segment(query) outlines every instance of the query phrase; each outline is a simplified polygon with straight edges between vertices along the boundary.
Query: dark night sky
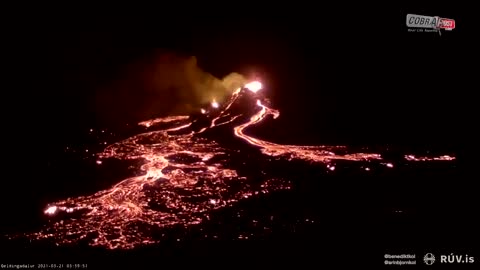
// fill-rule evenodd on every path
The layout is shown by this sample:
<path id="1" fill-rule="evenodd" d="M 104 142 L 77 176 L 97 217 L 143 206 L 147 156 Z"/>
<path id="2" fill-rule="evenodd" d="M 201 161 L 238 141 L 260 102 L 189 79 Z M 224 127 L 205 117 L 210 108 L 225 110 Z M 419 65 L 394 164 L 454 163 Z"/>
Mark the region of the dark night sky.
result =
<path id="1" fill-rule="evenodd" d="M 22 61 L 19 82 L 28 84 L 18 94 L 23 119 L 29 119 L 33 125 L 39 125 L 47 143 L 57 144 L 74 138 L 79 129 L 95 125 L 109 125 L 99 120 L 92 102 L 97 86 L 119 78 L 118 72 L 138 58 L 148 59 L 155 47 L 189 55 L 195 55 L 201 68 L 219 78 L 233 71 L 244 73 L 256 72 L 265 78 L 269 86 L 274 107 L 280 108 L 282 115 L 276 128 L 279 139 L 300 143 L 367 143 L 374 144 L 395 143 L 399 144 L 457 146 L 460 138 L 458 118 L 463 117 L 463 102 L 465 90 L 462 84 L 462 21 L 457 12 L 428 9 L 390 8 L 381 13 L 373 10 L 351 10 L 327 9 L 323 13 L 285 16 L 264 14 L 255 18 L 246 16 L 210 17 L 206 16 L 202 19 L 161 19 L 138 14 L 127 17 L 105 17 L 99 21 L 92 21 L 71 19 L 63 24 L 56 23 L 50 28 L 35 27 L 22 36 L 30 42 L 19 54 L 27 60 Z M 435 33 L 407 33 L 405 18 L 407 12 L 456 18 L 458 28 L 441 36 Z"/>

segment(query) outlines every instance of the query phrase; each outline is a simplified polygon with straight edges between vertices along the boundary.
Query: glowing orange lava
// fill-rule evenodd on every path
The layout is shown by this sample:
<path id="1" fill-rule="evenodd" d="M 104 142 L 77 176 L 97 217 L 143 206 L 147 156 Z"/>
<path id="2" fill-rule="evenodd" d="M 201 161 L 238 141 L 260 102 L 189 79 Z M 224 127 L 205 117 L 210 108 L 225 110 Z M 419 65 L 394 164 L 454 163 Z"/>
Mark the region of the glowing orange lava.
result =
<path id="1" fill-rule="evenodd" d="M 262 89 L 263 86 L 262 86 L 261 82 L 257 81 L 252 81 L 254 82 L 251 82 L 245 85 L 245 88 L 255 93 Z"/>
<path id="2" fill-rule="evenodd" d="M 168 123 L 182 120 L 186 120 L 190 117 L 188 116 L 168 116 L 170 117 L 159 118 L 151 120 L 141 122 L 138 124 L 147 127 L 149 127 L 156 124 L 161 123 Z"/>
<path id="3" fill-rule="evenodd" d="M 138 169 L 139 175 L 122 180 L 110 188 L 91 195 L 65 199 L 48 205 L 44 213 L 52 218 L 52 222 L 39 232 L 26 234 L 30 239 L 52 239 L 58 244 L 66 244 L 84 241 L 93 246 L 100 246 L 112 249 L 128 249 L 161 241 L 151 232 L 175 225 L 187 226 L 200 223 L 209 217 L 213 210 L 229 206 L 253 196 L 270 192 L 280 189 L 290 189 L 290 183 L 282 179 L 268 178 L 257 188 L 248 185 L 249 178 L 241 174 L 227 162 L 229 155 L 239 150 L 223 148 L 219 143 L 200 136 L 205 130 L 228 124 L 232 125 L 234 135 L 252 146 L 259 148 L 263 154 L 275 158 L 296 159 L 326 164 L 329 171 L 339 170 L 331 161 L 338 160 L 361 161 L 373 161 L 383 159 L 379 153 L 349 153 L 345 146 L 303 146 L 278 144 L 250 136 L 245 131 L 270 117 L 276 119 L 281 114 L 277 110 L 267 107 L 260 98 L 251 102 L 256 112 L 243 122 L 236 124 L 243 115 L 229 110 L 242 94 L 242 88 L 234 92 L 221 111 L 211 119 L 210 125 L 195 133 L 191 128 L 192 124 L 188 116 L 176 116 L 160 118 L 139 123 L 148 128 L 155 125 L 168 123 L 169 127 L 136 135 L 108 146 L 98 156 L 97 164 L 102 164 L 102 160 L 113 159 L 142 161 L 142 165 Z M 261 82 L 253 82 L 244 86 L 256 96 L 262 87 Z M 414 161 L 430 159 L 409 155 L 404 158 Z M 66 218 L 54 219 L 60 214 L 75 215 L 75 218 Z M 444 156 L 433 160 L 451 160 L 455 157 Z M 214 99 L 210 105 L 214 108 L 221 108 Z M 238 183 L 241 188 L 232 190 L 232 183 Z M 393 163 L 382 163 L 388 167 L 393 167 Z M 202 109 L 201 113 L 208 115 L 207 111 Z"/>
<path id="4" fill-rule="evenodd" d="M 219 108 L 220 105 L 219 104 L 216 100 L 215 102 L 215 98 L 211 103 L 211 106 L 214 108 Z"/>
<path id="5" fill-rule="evenodd" d="M 404 155 L 405 159 L 409 161 L 440 161 L 438 160 L 448 161 L 455 160 L 455 157 L 449 156 L 450 155 L 445 155 L 437 157 L 418 157 L 414 155 Z"/>

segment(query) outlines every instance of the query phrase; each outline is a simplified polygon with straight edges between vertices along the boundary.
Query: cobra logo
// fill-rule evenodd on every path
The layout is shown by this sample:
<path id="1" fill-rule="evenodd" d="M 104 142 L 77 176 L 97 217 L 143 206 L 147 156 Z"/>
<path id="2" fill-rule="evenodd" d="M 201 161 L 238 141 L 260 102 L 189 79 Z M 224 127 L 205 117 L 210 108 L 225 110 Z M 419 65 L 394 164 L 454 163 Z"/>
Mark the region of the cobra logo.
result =
<path id="1" fill-rule="evenodd" d="M 431 253 L 427 253 L 426 255 L 425 253 L 424 260 L 425 264 L 430 265 L 432 265 L 435 261 L 435 256 Z"/>

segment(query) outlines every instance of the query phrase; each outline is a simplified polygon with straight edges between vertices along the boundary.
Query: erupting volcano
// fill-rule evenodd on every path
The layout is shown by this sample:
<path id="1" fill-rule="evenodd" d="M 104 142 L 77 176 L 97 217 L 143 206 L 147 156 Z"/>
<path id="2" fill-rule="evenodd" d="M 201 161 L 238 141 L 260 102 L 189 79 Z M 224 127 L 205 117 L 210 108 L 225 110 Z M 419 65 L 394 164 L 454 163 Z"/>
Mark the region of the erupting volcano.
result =
<path id="1" fill-rule="evenodd" d="M 49 241 L 59 245 L 75 244 L 81 242 L 110 249 L 128 249 L 161 242 L 168 229 L 174 226 L 185 228 L 207 221 L 217 209 L 231 207 L 243 200 L 281 190 L 290 189 L 295 179 L 276 172 L 268 167 L 277 162 L 303 162 L 311 166 L 321 166 L 326 173 L 334 173 L 342 169 L 345 164 L 367 173 L 373 170 L 395 170 L 396 164 L 379 153 L 353 150 L 346 146 L 317 146 L 283 145 L 249 135 L 249 131 L 265 122 L 273 120 L 280 116 L 280 112 L 272 108 L 262 92 L 262 82 L 253 81 L 236 90 L 224 103 L 213 99 L 210 105 L 199 109 L 200 114 L 193 116 L 173 116 L 146 121 L 139 123 L 146 131 L 107 146 L 103 151 L 95 156 L 98 166 L 103 166 L 113 159 L 129 161 L 138 169 L 137 175 L 122 180 L 108 189 L 89 195 L 69 198 L 48 204 L 43 212 L 50 220 L 41 231 L 16 235 L 10 238 L 26 238 L 32 241 Z M 438 156 L 416 156 L 406 152 L 403 162 L 451 162 L 456 158 L 448 155 Z"/>

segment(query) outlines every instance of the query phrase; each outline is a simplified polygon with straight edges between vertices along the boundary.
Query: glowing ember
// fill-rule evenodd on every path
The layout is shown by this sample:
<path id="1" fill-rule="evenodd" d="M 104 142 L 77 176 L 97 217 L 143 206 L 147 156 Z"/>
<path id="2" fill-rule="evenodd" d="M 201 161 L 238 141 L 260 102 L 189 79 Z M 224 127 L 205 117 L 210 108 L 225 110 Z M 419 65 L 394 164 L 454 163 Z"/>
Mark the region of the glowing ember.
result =
<path id="1" fill-rule="evenodd" d="M 139 123 L 146 127 L 161 123 L 168 123 L 168 127 L 160 126 L 159 130 L 142 133 L 108 146 L 98 156 L 97 164 L 102 164 L 102 159 L 136 160 L 137 164 L 141 164 L 135 176 L 122 180 L 110 188 L 91 195 L 70 198 L 57 202 L 45 210 L 45 215 L 52 215 L 63 212 L 67 217 L 60 220 L 53 220 L 39 232 L 27 234 L 30 239 L 52 239 L 58 244 L 70 244 L 83 240 L 94 246 L 101 246 L 111 249 L 127 249 L 159 242 L 156 231 L 177 225 L 188 226 L 200 223 L 208 218 L 210 213 L 217 209 L 231 206 L 242 200 L 277 190 L 290 189 L 291 182 L 266 175 L 262 182 L 251 185 L 252 179 L 247 175 L 242 175 L 228 161 L 225 156 L 237 155 L 240 150 L 224 148 L 218 143 L 201 136 L 205 130 L 229 124 L 236 136 L 248 144 L 261 150 L 260 158 L 264 154 L 270 159 L 302 160 L 310 162 L 326 163 L 329 171 L 340 170 L 329 163 L 333 160 L 342 160 L 378 163 L 383 159 L 379 153 L 349 153 L 345 146 L 306 146 L 277 144 L 247 135 L 246 130 L 266 120 L 279 117 L 279 111 L 268 107 L 260 100 L 252 101 L 251 105 L 255 110 L 249 118 L 241 118 L 244 114 L 229 110 L 242 94 L 242 88 L 233 93 L 222 111 L 218 110 L 209 124 L 195 132 L 188 116 L 175 116 L 160 118 Z M 262 88 L 261 82 L 251 82 L 244 87 L 254 93 Z M 219 104 L 214 99 L 211 104 L 212 108 L 220 108 Z M 422 159 L 409 155 L 405 159 L 414 161 Z M 455 157 L 443 156 L 439 160 L 451 160 Z M 394 166 L 390 163 L 385 163 L 389 168 Z M 250 157 L 243 164 L 249 163 Z"/>
<path id="2" fill-rule="evenodd" d="M 219 106 L 218 101 L 217 103 L 214 99 L 211 103 L 211 106 L 214 108 L 219 108 Z"/>
<path id="3" fill-rule="evenodd" d="M 261 82 L 257 81 L 252 81 L 254 82 L 251 82 L 245 85 L 245 89 L 246 88 L 251 91 L 255 93 L 262 89 L 262 85 Z"/>
<path id="4" fill-rule="evenodd" d="M 206 112 L 206 110 L 204 109 L 202 109 L 200 110 L 202 114 L 205 114 Z"/>
<path id="5" fill-rule="evenodd" d="M 437 157 L 418 157 L 414 155 L 405 155 L 404 158 L 409 161 L 450 161 L 455 160 L 455 157 L 449 156 L 450 155 L 445 155 Z"/>
<path id="6" fill-rule="evenodd" d="M 56 206 L 52 206 L 50 207 L 45 210 L 45 214 L 51 215 L 55 214 L 56 210 L 57 212 L 57 208 Z"/>

